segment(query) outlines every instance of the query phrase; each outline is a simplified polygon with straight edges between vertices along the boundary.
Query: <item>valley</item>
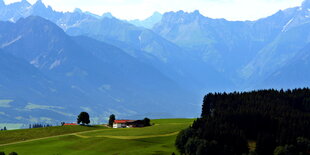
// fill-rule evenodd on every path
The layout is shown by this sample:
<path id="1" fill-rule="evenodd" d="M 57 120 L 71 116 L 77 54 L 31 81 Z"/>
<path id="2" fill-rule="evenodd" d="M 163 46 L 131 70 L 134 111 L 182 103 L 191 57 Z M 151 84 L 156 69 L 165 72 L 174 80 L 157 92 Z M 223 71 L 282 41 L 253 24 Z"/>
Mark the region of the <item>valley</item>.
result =
<path id="1" fill-rule="evenodd" d="M 215 19 L 205 16 L 198 10 L 190 12 L 182 11 L 170 11 L 162 13 L 155 13 L 145 20 L 124 20 L 116 18 L 109 12 L 102 15 L 97 15 L 79 9 L 69 12 L 57 11 L 40 0 L 31 4 L 27 0 L 6 4 L 1 0 L 0 8 L 0 122 L 26 125 L 37 122 L 56 124 L 62 121 L 72 122 L 79 111 L 86 111 L 91 114 L 93 123 L 101 123 L 106 121 L 109 114 L 113 113 L 123 118 L 137 118 L 146 116 L 152 118 L 190 118 L 198 116 L 202 97 L 209 92 L 224 92 L 243 91 L 274 88 L 282 89 L 309 87 L 309 28 L 309 0 L 306 0 L 298 6 L 281 10 L 267 17 L 252 21 L 231 21 L 224 19 Z"/>

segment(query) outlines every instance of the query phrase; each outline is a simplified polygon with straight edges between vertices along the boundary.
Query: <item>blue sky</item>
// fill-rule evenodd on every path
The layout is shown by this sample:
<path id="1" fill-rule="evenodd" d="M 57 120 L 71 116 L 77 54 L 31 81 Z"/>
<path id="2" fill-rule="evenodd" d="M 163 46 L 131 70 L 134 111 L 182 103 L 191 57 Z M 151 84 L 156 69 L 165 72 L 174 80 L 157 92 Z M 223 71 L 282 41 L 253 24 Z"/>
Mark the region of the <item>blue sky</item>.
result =
<path id="1" fill-rule="evenodd" d="M 303 0 L 41 0 L 47 5 L 51 5 L 55 10 L 62 11 L 71 11 L 76 8 L 80 8 L 84 11 L 89 11 L 93 13 L 101 15 L 106 12 L 110 12 L 118 18 L 123 19 L 143 19 L 151 15 L 155 11 L 163 13 L 169 11 L 174 11 L 183 10 L 189 12 L 191 12 L 195 10 L 199 10 L 203 15 L 214 18 L 225 18 L 229 20 L 253 20 L 271 15 L 281 9 L 302 5 L 301 4 Z M 20 0 L 3 0 L 7 3 L 15 2 Z M 27 0 L 31 3 L 33 3 L 37 0 Z"/>

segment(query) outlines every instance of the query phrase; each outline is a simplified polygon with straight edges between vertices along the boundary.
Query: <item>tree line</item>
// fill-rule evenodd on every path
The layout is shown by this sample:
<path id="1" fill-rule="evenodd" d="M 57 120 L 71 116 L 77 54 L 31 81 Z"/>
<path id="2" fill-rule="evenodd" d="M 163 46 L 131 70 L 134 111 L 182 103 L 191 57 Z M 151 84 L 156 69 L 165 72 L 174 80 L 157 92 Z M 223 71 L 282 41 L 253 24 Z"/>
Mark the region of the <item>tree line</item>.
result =
<path id="1" fill-rule="evenodd" d="M 52 125 L 50 124 L 44 124 L 36 123 L 34 124 L 29 124 L 29 129 L 34 128 L 39 128 L 52 127 Z"/>
<path id="2" fill-rule="evenodd" d="M 246 154 L 269 155 L 310 155 L 310 88 L 303 89 L 285 90 L 273 90 L 275 89 L 246 92 L 220 93 L 210 93 L 204 97 L 203 102 L 201 118 L 199 118 L 188 128 L 180 132 L 175 143 L 177 147 L 182 154 L 196 155 L 202 155 L 206 154 L 215 155 L 239 155 Z M 256 142 L 256 149 L 249 151 L 248 141 Z"/>

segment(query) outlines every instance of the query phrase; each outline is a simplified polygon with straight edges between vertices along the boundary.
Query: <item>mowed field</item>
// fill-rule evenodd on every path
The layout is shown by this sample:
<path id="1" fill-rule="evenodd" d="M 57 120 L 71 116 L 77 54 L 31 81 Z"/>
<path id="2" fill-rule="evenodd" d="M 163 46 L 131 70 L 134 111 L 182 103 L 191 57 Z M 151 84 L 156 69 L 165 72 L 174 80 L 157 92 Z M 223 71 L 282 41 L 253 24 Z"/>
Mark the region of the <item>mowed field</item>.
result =
<path id="1" fill-rule="evenodd" d="M 0 151 L 7 153 L 15 151 L 20 155 L 65 155 L 110 155 L 119 155 L 156 154 L 171 155 L 174 151 L 177 155 L 178 153 L 174 145 L 177 134 L 180 130 L 187 128 L 195 119 L 160 119 L 150 121 L 155 124 L 151 127 L 139 128 L 111 129 L 103 126 L 87 127 L 78 126 L 64 127 L 56 127 L 36 129 L 7 131 L 0 132 Z"/>

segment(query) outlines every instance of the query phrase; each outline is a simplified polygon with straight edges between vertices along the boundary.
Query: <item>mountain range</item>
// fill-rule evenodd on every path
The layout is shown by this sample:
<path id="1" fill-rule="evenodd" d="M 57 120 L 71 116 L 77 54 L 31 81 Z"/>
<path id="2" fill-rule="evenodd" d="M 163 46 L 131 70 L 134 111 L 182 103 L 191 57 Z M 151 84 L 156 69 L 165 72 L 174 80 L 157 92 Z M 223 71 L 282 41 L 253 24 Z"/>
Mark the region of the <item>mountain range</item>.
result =
<path id="1" fill-rule="evenodd" d="M 190 13 L 184 11 L 157 13 L 144 20 L 138 20 L 126 21 L 115 18 L 110 12 L 100 16 L 77 9 L 73 12 L 58 12 L 47 6 L 40 0 L 32 5 L 25 0 L 6 5 L 0 0 L 0 59 L 0 116 L 0 121 L 27 123 L 32 122 L 54 122 L 74 120 L 79 111 L 88 111 L 93 117 L 93 122 L 103 122 L 109 114 L 113 113 L 122 118 L 134 118 L 146 116 L 155 118 L 170 117 L 190 117 L 197 116 L 200 106 L 200 99 L 205 93 L 215 91 L 237 91 L 270 88 L 283 88 L 308 87 L 310 83 L 309 61 L 310 39 L 310 0 L 305 0 L 300 7 L 291 8 L 279 11 L 271 16 L 254 21 L 230 21 L 223 19 L 214 19 L 203 16 L 198 10 Z"/>
<path id="2" fill-rule="evenodd" d="M 57 121 L 64 120 L 72 120 L 78 111 L 85 110 L 98 117 L 93 117 L 94 121 L 99 121 L 108 116 L 108 114 L 114 113 L 120 117 L 124 117 L 147 114 L 156 117 L 163 115 L 186 115 L 185 107 L 190 105 L 192 101 L 190 99 L 192 95 L 181 88 L 172 80 L 165 76 L 155 68 L 138 60 L 127 54 L 119 48 L 87 37 L 72 37 L 67 35 L 63 30 L 53 23 L 47 20 L 37 16 L 32 16 L 19 19 L 16 23 L 6 22 L 0 23 L 2 30 L 0 43 L 2 48 L 3 58 L 7 61 L 0 61 L 3 63 L 2 75 L 1 86 L 3 93 L 1 93 L 3 114 L 12 118 L 18 118 L 20 122 L 55 120 L 55 115 L 64 115 L 56 117 Z M 170 109 L 174 109 L 178 107 L 183 107 L 184 111 L 179 111 L 171 112 Z M 172 104 L 167 104 L 176 102 L 182 105 Z M 144 109 L 140 113 L 136 109 Z M 164 107 L 161 106 L 162 103 L 167 103 Z M 8 103 L 3 103 L 6 101 L 11 101 Z M 16 115 L 9 115 L 13 113 Z"/>

